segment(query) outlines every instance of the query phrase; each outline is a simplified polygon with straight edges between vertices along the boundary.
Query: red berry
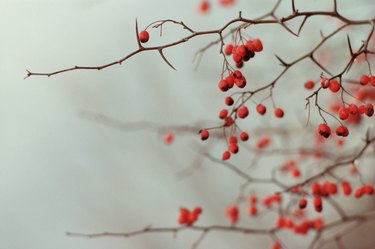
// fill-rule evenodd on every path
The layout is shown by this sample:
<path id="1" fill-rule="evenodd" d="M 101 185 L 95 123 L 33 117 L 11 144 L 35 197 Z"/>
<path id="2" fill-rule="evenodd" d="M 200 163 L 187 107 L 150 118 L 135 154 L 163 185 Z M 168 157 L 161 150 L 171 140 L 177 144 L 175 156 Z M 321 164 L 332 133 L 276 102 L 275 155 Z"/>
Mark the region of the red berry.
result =
<path id="1" fill-rule="evenodd" d="M 243 131 L 240 133 L 240 139 L 243 141 L 247 141 L 249 138 L 249 136 L 247 132 Z"/>
<path id="2" fill-rule="evenodd" d="M 357 115 L 359 113 L 358 106 L 354 104 L 350 104 L 348 108 L 349 108 L 349 113 L 352 115 Z"/>
<path id="3" fill-rule="evenodd" d="M 331 91 L 335 93 L 339 91 L 340 87 L 340 83 L 336 80 L 331 80 L 329 84 L 329 88 Z"/>
<path id="4" fill-rule="evenodd" d="M 228 149 L 231 153 L 236 154 L 239 150 L 239 148 L 237 144 L 235 143 L 231 143 L 230 145 L 229 143 Z"/>
<path id="5" fill-rule="evenodd" d="M 278 107 L 274 109 L 274 115 L 278 118 L 282 118 L 284 116 L 284 112 L 280 107 L 279 109 Z"/>
<path id="6" fill-rule="evenodd" d="M 337 192 L 337 185 L 331 182 L 326 181 L 323 185 L 324 188 L 326 193 L 330 195 L 335 195 Z"/>
<path id="7" fill-rule="evenodd" d="M 221 111 L 220 109 L 219 116 L 220 119 L 225 119 L 226 118 L 228 114 L 228 110 L 226 109 L 222 109 Z"/>
<path id="8" fill-rule="evenodd" d="M 317 130 L 318 134 L 319 134 L 324 137 L 327 138 L 331 135 L 331 131 L 330 127 L 326 124 L 324 123 L 322 123 L 318 125 L 318 129 Z"/>
<path id="9" fill-rule="evenodd" d="M 199 207 L 195 207 L 192 212 L 199 215 L 200 214 L 202 213 L 202 208 L 198 206 Z"/>
<path id="10" fill-rule="evenodd" d="M 292 169 L 290 173 L 291 173 L 291 176 L 295 178 L 299 177 L 301 173 L 299 169 L 295 167 L 295 168 Z"/>
<path id="11" fill-rule="evenodd" d="M 209 137 L 209 131 L 205 129 L 201 130 L 200 129 L 199 133 L 201 137 L 201 141 L 202 139 L 203 141 L 208 139 Z"/>
<path id="12" fill-rule="evenodd" d="M 256 106 L 256 110 L 260 115 L 264 115 L 266 112 L 266 108 L 263 104 L 259 104 Z"/>
<path id="13" fill-rule="evenodd" d="M 256 51 L 255 50 L 254 44 L 252 40 L 248 40 L 245 45 L 248 50 L 252 52 Z"/>
<path id="14" fill-rule="evenodd" d="M 233 77 L 236 78 L 242 78 L 243 77 L 242 73 L 238 70 L 235 70 L 233 73 Z"/>
<path id="15" fill-rule="evenodd" d="M 256 216 L 257 215 L 257 211 L 258 211 L 256 206 L 252 205 L 248 208 L 248 214 L 251 216 Z"/>
<path id="16" fill-rule="evenodd" d="M 235 79 L 233 75 L 230 75 L 226 77 L 225 80 L 227 83 L 229 89 L 233 87 L 234 85 L 234 79 Z"/>
<path id="17" fill-rule="evenodd" d="M 368 184 L 367 184 L 363 186 L 364 192 L 367 194 L 372 195 L 374 193 L 374 189 L 373 186 L 372 186 Z"/>
<path id="18" fill-rule="evenodd" d="M 224 151 L 222 155 L 222 160 L 228 160 L 229 159 L 231 154 L 230 153 L 229 151 Z"/>
<path id="19" fill-rule="evenodd" d="M 344 107 L 340 107 L 339 112 L 338 110 L 339 117 L 341 120 L 345 120 L 348 119 L 349 115 L 349 109 Z"/>
<path id="20" fill-rule="evenodd" d="M 205 0 L 201 0 L 201 1 L 198 6 L 198 11 L 202 13 L 203 15 L 204 13 L 205 15 L 206 11 L 207 13 L 210 7 L 209 1 Z"/>
<path id="21" fill-rule="evenodd" d="M 164 139 L 164 143 L 167 144 L 171 144 L 173 142 L 174 138 L 174 134 L 171 132 L 166 134 L 165 133 Z"/>
<path id="22" fill-rule="evenodd" d="M 229 106 L 233 105 L 234 101 L 230 96 L 227 96 L 225 99 L 225 104 Z"/>
<path id="23" fill-rule="evenodd" d="M 235 0 L 219 0 L 219 3 L 224 6 L 229 6 L 233 4 L 234 4 Z"/>
<path id="24" fill-rule="evenodd" d="M 255 39 L 253 39 L 252 42 L 253 47 L 255 52 L 261 52 L 263 50 L 263 46 L 261 40 L 257 38 Z"/>
<path id="25" fill-rule="evenodd" d="M 340 139 L 336 139 L 336 145 L 339 147 L 343 146 L 345 141 L 346 140 L 342 139 L 338 138 Z"/>
<path id="26" fill-rule="evenodd" d="M 301 198 L 299 201 L 299 207 L 300 209 L 304 209 L 307 205 L 307 200 L 305 198 Z"/>
<path id="27" fill-rule="evenodd" d="M 314 81 L 310 80 L 309 80 L 305 82 L 304 87 L 307 89 L 313 89 L 315 85 Z"/>
<path id="28" fill-rule="evenodd" d="M 243 58 L 242 58 L 244 62 L 249 61 L 253 56 L 254 58 L 255 53 L 252 51 L 250 51 L 246 46 L 246 53 Z"/>
<path id="29" fill-rule="evenodd" d="M 321 212 L 323 207 L 322 204 L 322 200 L 320 196 L 314 196 L 313 202 L 315 210 L 318 212 Z"/>
<path id="30" fill-rule="evenodd" d="M 179 224 L 186 224 L 188 222 L 189 210 L 185 208 L 180 208 L 180 212 L 178 217 L 177 220 Z"/>
<path id="31" fill-rule="evenodd" d="M 198 218 L 198 216 L 199 214 L 193 212 L 189 212 L 187 223 L 188 226 L 192 225 Z"/>
<path id="32" fill-rule="evenodd" d="M 275 242 L 274 242 L 271 247 L 271 249 L 281 249 L 281 245 L 279 243 Z"/>
<path id="33" fill-rule="evenodd" d="M 237 138 L 234 136 L 232 135 L 228 137 L 228 144 L 233 144 L 231 143 L 237 144 Z"/>
<path id="34" fill-rule="evenodd" d="M 350 195 L 352 190 L 351 191 L 351 186 L 349 182 L 344 180 L 344 181 L 341 182 L 341 187 L 344 194 L 345 195 Z"/>
<path id="35" fill-rule="evenodd" d="M 373 116 L 374 112 L 374 108 L 372 104 L 370 103 L 369 103 L 365 105 L 365 114 L 369 117 Z"/>
<path id="36" fill-rule="evenodd" d="M 225 212 L 229 219 L 233 224 L 237 222 L 239 217 L 239 211 L 237 206 L 233 205 L 226 208 Z"/>
<path id="37" fill-rule="evenodd" d="M 149 33 L 145 30 L 144 30 L 140 32 L 138 36 L 140 42 L 142 43 L 146 43 L 149 39 Z"/>
<path id="38" fill-rule="evenodd" d="M 227 81 L 223 80 L 220 80 L 218 84 L 219 89 L 224 92 L 228 90 L 229 88 Z"/>
<path id="39" fill-rule="evenodd" d="M 263 149 L 268 146 L 271 142 L 271 138 L 268 136 L 264 136 L 260 138 L 256 141 L 255 142 L 255 147 L 258 149 Z"/>
<path id="40" fill-rule="evenodd" d="M 242 58 L 238 53 L 234 52 L 233 51 L 232 58 L 235 63 L 238 63 L 242 61 Z"/>
<path id="41" fill-rule="evenodd" d="M 361 105 L 358 107 L 359 113 L 360 115 L 365 114 L 366 110 L 366 109 L 365 105 Z"/>
<path id="42" fill-rule="evenodd" d="M 368 84 L 370 80 L 369 76 L 365 75 L 363 75 L 360 77 L 360 81 L 359 81 L 361 85 L 367 85 Z"/>
<path id="43" fill-rule="evenodd" d="M 244 88 L 245 87 L 247 82 L 246 83 L 246 78 L 242 76 L 243 77 L 236 78 L 235 76 L 234 83 L 235 83 L 237 87 L 242 88 Z"/>
<path id="44" fill-rule="evenodd" d="M 370 84 L 373 86 L 375 86 L 375 76 L 371 76 L 370 79 Z"/>
<path id="45" fill-rule="evenodd" d="M 341 125 L 337 127 L 336 130 L 336 135 L 339 136 L 345 137 L 349 135 L 349 132 L 347 127 Z"/>
<path id="46" fill-rule="evenodd" d="M 279 229 L 280 228 L 284 227 L 286 222 L 285 223 L 285 218 L 281 216 L 279 216 L 276 220 L 276 225 Z"/>
<path id="47" fill-rule="evenodd" d="M 228 127 L 232 125 L 234 122 L 233 118 L 232 117 L 229 117 L 225 118 L 225 120 L 224 125 Z"/>
<path id="48" fill-rule="evenodd" d="M 320 188 L 321 190 L 319 183 L 313 182 L 315 183 L 312 183 L 310 187 L 311 187 L 311 190 L 312 194 L 316 195 L 320 195 L 320 191 L 321 193 Z"/>
<path id="49" fill-rule="evenodd" d="M 354 193 L 354 195 L 356 198 L 360 198 L 364 193 L 364 187 L 363 186 L 358 188 L 357 188 Z"/>
<path id="50" fill-rule="evenodd" d="M 236 68 L 242 68 L 244 64 L 242 61 L 241 62 L 237 62 L 236 64 Z"/>
<path id="51" fill-rule="evenodd" d="M 231 55 L 234 47 L 233 44 L 227 44 L 225 48 L 225 51 L 226 55 Z"/>
<path id="52" fill-rule="evenodd" d="M 237 115 L 240 119 L 241 117 L 242 119 L 247 117 L 249 113 L 249 111 L 247 107 L 243 105 L 237 109 Z"/>
<path id="53" fill-rule="evenodd" d="M 246 47 L 243 45 L 239 45 L 236 50 L 236 52 L 239 56 L 244 57 L 246 53 Z"/>

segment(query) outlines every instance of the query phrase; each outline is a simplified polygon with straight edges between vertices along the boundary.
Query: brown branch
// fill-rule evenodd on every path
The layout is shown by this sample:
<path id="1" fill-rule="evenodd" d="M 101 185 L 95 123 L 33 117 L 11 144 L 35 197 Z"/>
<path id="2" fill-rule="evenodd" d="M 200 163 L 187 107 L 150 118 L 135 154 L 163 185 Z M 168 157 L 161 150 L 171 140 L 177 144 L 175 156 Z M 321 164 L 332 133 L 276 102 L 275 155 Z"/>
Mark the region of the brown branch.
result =
<path id="1" fill-rule="evenodd" d="M 162 23 L 171 22 L 181 25 L 186 29 L 190 31 L 191 34 L 177 41 L 166 44 L 165 45 L 149 47 L 143 47 L 137 39 L 137 41 L 139 48 L 120 59 L 109 63 L 98 66 L 79 66 L 77 65 L 72 67 L 51 72 L 34 72 L 30 70 L 26 70 L 27 74 L 25 78 L 32 76 L 46 76 L 48 77 L 71 71 L 82 70 L 101 70 L 117 64 L 121 65 L 125 61 L 130 58 L 139 53 L 147 51 L 160 51 L 186 42 L 196 37 L 200 36 L 216 34 L 222 37 L 225 30 L 233 24 L 238 23 L 242 23 L 250 25 L 278 24 L 290 32 L 284 23 L 299 17 L 304 17 L 306 20 L 314 16 L 329 16 L 337 19 L 348 25 L 367 25 L 375 22 L 375 18 L 368 20 L 351 20 L 346 18 L 335 11 L 315 11 L 299 12 L 293 11 L 293 13 L 288 16 L 278 19 L 274 14 L 280 3 L 280 1 L 278 1 L 273 10 L 262 17 L 265 18 L 270 16 L 274 18 L 269 20 L 261 19 L 247 19 L 240 16 L 229 21 L 220 28 L 216 29 L 197 32 L 189 28 L 181 22 L 170 20 L 158 21 Z M 136 31 L 138 31 L 138 25 L 136 21 Z M 163 58 L 167 63 L 169 65 L 168 61 Z M 159 52 L 161 56 L 163 54 Z"/>

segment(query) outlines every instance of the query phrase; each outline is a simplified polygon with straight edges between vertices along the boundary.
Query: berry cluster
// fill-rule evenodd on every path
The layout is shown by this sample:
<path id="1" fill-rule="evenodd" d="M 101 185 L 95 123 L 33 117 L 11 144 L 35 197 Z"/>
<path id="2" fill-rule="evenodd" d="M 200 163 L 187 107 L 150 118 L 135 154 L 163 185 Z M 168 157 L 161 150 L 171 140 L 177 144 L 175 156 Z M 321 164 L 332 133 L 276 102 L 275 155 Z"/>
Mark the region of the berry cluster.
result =
<path id="1" fill-rule="evenodd" d="M 312 219 L 303 219 L 298 223 L 295 222 L 291 219 L 281 216 L 279 216 L 276 220 L 276 227 L 281 229 L 282 228 L 286 228 L 291 229 L 294 233 L 299 234 L 305 234 L 311 229 L 319 230 L 323 227 L 324 223 L 322 219 L 320 217 Z"/>
<path id="2" fill-rule="evenodd" d="M 210 1 L 208 0 L 201 0 L 198 5 L 197 8 L 198 12 L 205 14 L 210 10 L 211 6 Z M 235 0 L 218 0 L 218 2 L 221 6 L 225 6 L 225 7 L 233 5 L 235 2 Z"/>
<path id="3" fill-rule="evenodd" d="M 224 51 L 227 56 L 232 55 L 232 59 L 234 63 L 235 63 L 237 68 L 242 68 L 245 62 L 249 61 L 250 59 L 254 57 L 256 52 L 261 52 L 263 49 L 263 45 L 260 39 L 256 38 L 254 39 L 247 40 L 244 44 L 239 45 L 235 45 L 231 43 L 227 44 L 225 47 Z"/>
<path id="4" fill-rule="evenodd" d="M 247 81 L 243 74 L 238 70 L 233 71 L 235 72 L 230 72 L 228 76 L 226 78 L 219 81 L 218 86 L 221 91 L 225 92 L 232 88 L 235 84 L 238 88 L 244 88 L 246 85 Z"/>
<path id="5" fill-rule="evenodd" d="M 291 160 L 286 161 L 282 166 L 281 164 L 280 170 L 285 173 L 286 172 L 290 173 L 291 176 L 295 178 L 296 178 L 300 177 L 301 173 L 300 169 L 298 168 L 296 160 L 291 159 Z"/>
<path id="6" fill-rule="evenodd" d="M 362 186 L 361 186 L 355 190 L 354 195 L 357 198 L 359 198 L 363 196 L 364 194 L 373 195 L 374 191 L 374 190 L 373 186 L 369 185 L 370 184 L 366 184 Z"/>
<path id="7" fill-rule="evenodd" d="M 353 119 L 353 117 L 361 117 L 361 115 L 365 115 L 369 117 L 372 117 L 374 113 L 374 108 L 373 104 L 369 103 L 358 106 L 355 104 L 350 104 L 346 106 L 342 106 L 337 109 L 339 119 L 349 121 Z M 322 123 L 320 124 L 319 124 L 317 129 L 317 133 L 326 138 L 328 138 L 331 134 L 331 129 L 326 123 Z M 349 131 L 347 127 L 341 124 L 337 127 L 335 131 L 337 136 L 345 137 L 349 135 Z"/>
<path id="8" fill-rule="evenodd" d="M 237 206 L 236 205 L 232 205 L 228 207 L 227 207 L 225 211 L 226 214 L 231 223 L 234 224 L 238 222 L 239 218 L 239 211 Z"/>
<path id="9" fill-rule="evenodd" d="M 321 77 L 320 83 L 322 88 L 324 89 L 328 88 L 334 93 L 338 92 L 340 90 L 341 86 L 339 82 L 337 80 L 333 79 L 329 79 L 325 77 Z"/>
<path id="10" fill-rule="evenodd" d="M 258 212 L 257 205 L 256 207 L 258 200 L 258 199 L 256 195 L 252 194 L 250 196 L 249 194 L 248 200 L 249 204 L 248 208 L 248 212 L 249 216 L 256 216 Z"/>
<path id="11" fill-rule="evenodd" d="M 220 110 L 218 114 L 219 119 L 223 120 L 223 124 L 224 130 L 227 126 L 233 128 L 232 125 L 235 124 L 234 130 L 232 128 L 229 135 L 227 138 L 227 149 L 222 154 L 222 160 L 228 160 L 232 154 L 238 153 L 239 149 L 238 142 L 238 138 L 242 141 L 247 141 L 249 138 L 249 134 L 245 131 L 236 132 L 238 125 L 235 123 L 237 119 L 244 119 L 248 117 L 250 113 L 249 107 L 245 104 L 249 98 L 235 101 L 232 96 L 226 96 L 224 102 L 227 107 Z M 250 60 L 250 58 L 254 57 L 256 52 L 261 52 L 263 49 L 262 41 L 258 38 L 250 39 L 239 45 L 235 45 L 230 43 L 225 46 L 224 51 L 227 56 L 232 55 L 232 58 L 238 68 L 242 67 L 243 63 Z M 247 80 L 240 70 L 232 70 L 227 61 L 227 68 L 223 73 L 228 69 L 228 74 L 218 82 L 218 87 L 221 91 L 226 92 L 235 86 L 241 89 L 245 87 L 247 83 Z M 255 142 L 255 148 L 262 149 L 268 145 L 272 140 L 267 136 L 261 138 Z M 258 114 L 263 116 L 267 111 L 267 107 L 261 103 L 256 103 L 255 110 Z M 274 107 L 274 116 L 281 119 L 284 115 L 284 110 L 279 107 Z M 202 140 L 207 140 L 209 136 L 208 128 L 199 131 Z"/>
<path id="12" fill-rule="evenodd" d="M 265 135 L 261 137 L 254 142 L 254 147 L 257 149 L 264 149 L 269 145 L 271 144 L 272 140 L 270 136 L 266 135 Z"/>
<path id="13" fill-rule="evenodd" d="M 318 212 L 322 212 L 323 206 L 322 197 L 329 197 L 338 194 L 338 187 L 336 183 L 329 181 L 325 181 L 321 183 L 316 182 L 310 183 L 311 193 L 313 196 L 313 203 L 314 209 Z M 374 187 L 369 184 L 365 184 L 357 188 L 354 192 L 354 197 L 359 198 L 365 194 L 372 195 L 374 192 Z M 340 183 L 342 192 L 346 196 L 350 196 L 352 192 L 352 188 L 349 182 L 343 179 Z M 302 197 L 299 201 L 299 208 L 302 209 L 306 208 L 308 202 L 306 198 Z"/>
<path id="14" fill-rule="evenodd" d="M 200 207 L 196 207 L 191 211 L 186 208 L 182 207 L 181 209 L 180 207 L 180 212 L 178 216 L 177 220 L 179 224 L 184 224 L 188 226 L 190 226 L 197 221 L 199 216 L 202 212 L 202 208 Z"/>
<path id="15" fill-rule="evenodd" d="M 373 86 L 375 87 L 375 76 L 367 75 L 362 75 L 360 78 L 359 83 L 362 85 L 368 85 L 369 83 Z"/>

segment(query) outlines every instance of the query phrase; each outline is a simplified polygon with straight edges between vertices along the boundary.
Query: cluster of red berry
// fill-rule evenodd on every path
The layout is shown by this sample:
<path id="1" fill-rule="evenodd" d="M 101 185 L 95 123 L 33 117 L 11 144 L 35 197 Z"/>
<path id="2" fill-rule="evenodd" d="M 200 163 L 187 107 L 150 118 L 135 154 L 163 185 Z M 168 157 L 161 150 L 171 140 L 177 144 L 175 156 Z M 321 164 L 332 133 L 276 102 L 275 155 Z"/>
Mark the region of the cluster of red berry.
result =
<path id="1" fill-rule="evenodd" d="M 323 208 L 322 197 L 327 197 L 338 194 L 338 188 L 336 183 L 329 181 L 324 181 L 323 183 L 313 182 L 310 186 L 313 197 L 313 203 L 314 207 L 317 212 L 321 212 Z M 354 192 L 354 197 L 359 198 L 365 194 L 372 195 L 374 192 L 374 187 L 368 184 L 364 184 L 365 185 L 358 187 Z M 352 192 L 351 186 L 349 182 L 343 179 L 340 183 L 342 192 L 345 196 L 350 196 Z M 308 202 L 306 198 L 301 198 L 299 201 L 299 205 L 300 209 L 304 209 L 306 207 Z"/>
<path id="2" fill-rule="evenodd" d="M 344 121 L 357 123 L 360 119 L 361 115 L 365 115 L 369 117 L 373 116 L 374 112 L 373 104 L 369 103 L 363 103 L 359 105 L 353 103 L 349 104 L 345 104 L 345 102 L 343 107 L 340 103 L 333 103 L 331 106 L 331 110 L 338 113 L 339 119 Z M 322 89 L 330 89 L 331 92 L 335 93 L 339 91 L 341 87 L 339 81 L 322 76 L 320 80 L 320 85 Z M 331 127 L 326 123 L 320 123 L 317 128 L 317 133 L 326 138 L 330 137 L 331 133 Z M 369 84 L 375 86 L 375 77 L 368 75 L 362 75 L 359 80 L 360 85 L 364 86 Z M 337 136 L 345 137 L 349 135 L 349 128 L 341 124 L 334 130 Z M 358 96 L 354 96 L 357 100 L 363 101 L 366 96 L 370 94 L 367 88 L 363 91 L 356 90 Z M 309 80 L 304 83 L 305 89 L 313 89 L 315 85 L 314 81 Z"/>
<path id="3" fill-rule="evenodd" d="M 288 160 L 283 164 L 281 165 L 280 170 L 280 171 L 284 173 L 289 172 L 292 177 L 296 178 L 300 177 L 301 173 L 300 169 L 298 168 L 296 160 L 292 159 L 289 160 Z"/>
<path id="4" fill-rule="evenodd" d="M 258 212 L 257 205 L 256 207 L 258 200 L 258 199 L 256 195 L 254 194 L 250 194 L 248 200 L 249 204 L 248 209 L 248 215 L 252 216 L 256 216 Z"/>
<path id="5" fill-rule="evenodd" d="M 191 212 L 189 209 L 182 207 L 180 210 L 177 220 L 179 224 L 184 224 L 190 226 L 197 221 L 199 216 L 202 212 L 202 208 L 200 207 L 195 207 Z"/>
<path id="6" fill-rule="evenodd" d="M 226 214 L 231 223 L 234 224 L 238 222 L 239 218 L 239 210 L 237 206 L 236 205 L 232 205 L 228 207 L 227 207 L 225 211 Z"/>
<path id="7" fill-rule="evenodd" d="M 366 184 L 364 185 L 359 187 L 355 190 L 354 195 L 357 198 L 359 198 L 363 196 L 364 194 L 373 195 L 374 191 L 374 190 L 373 186 L 369 185 L 370 184 Z"/>
<path id="8" fill-rule="evenodd" d="M 350 104 L 347 106 L 343 106 L 339 107 L 338 112 L 338 117 L 342 120 L 350 120 L 351 116 L 358 116 L 365 115 L 369 117 L 372 117 L 374 113 L 374 108 L 373 104 L 369 103 L 368 103 L 358 106 L 355 104 Z M 317 130 L 318 134 L 319 134 L 324 137 L 327 138 L 331 135 L 331 128 L 325 123 L 321 123 L 320 125 L 319 123 Z M 340 136 L 345 137 L 349 135 L 349 131 L 347 127 L 343 125 L 339 125 L 336 129 L 335 131 L 337 136 Z"/>
<path id="9" fill-rule="evenodd" d="M 362 75 L 360 78 L 359 83 L 362 85 L 368 85 L 369 83 L 373 86 L 375 87 L 375 76 L 367 75 Z"/>
<path id="10" fill-rule="evenodd" d="M 210 1 L 208 0 L 200 0 L 200 1 L 197 7 L 198 12 L 205 14 L 210 10 L 211 6 Z M 225 6 L 225 7 L 233 5 L 235 2 L 235 0 L 218 0 L 218 2 L 221 6 Z"/>
<path id="11" fill-rule="evenodd" d="M 322 88 L 324 89 L 328 88 L 334 93 L 338 92 L 341 87 L 340 83 L 337 80 L 333 79 L 329 79 L 325 77 L 321 77 L 320 83 Z"/>
<path id="12" fill-rule="evenodd" d="M 286 228 L 291 229 L 294 233 L 299 234 L 305 234 L 311 229 L 320 230 L 324 225 L 323 219 L 319 217 L 311 219 L 303 219 L 297 223 L 296 223 L 291 219 L 281 216 L 279 216 L 276 220 L 276 227 L 279 228 Z"/>
<path id="13" fill-rule="evenodd" d="M 228 76 L 226 78 L 219 81 L 218 86 L 221 91 L 225 92 L 232 88 L 235 85 L 240 88 L 244 88 L 246 85 L 247 81 L 243 74 L 238 70 L 233 71 L 235 72 L 230 72 Z"/>
<path id="14" fill-rule="evenodd" d="M 254 147 L 257 149 L 264 149 L 271 144 L 272 140 L 270 136 L 266 135 L 264 135 L 258 139 L 254 142 Z"/>
<path id="15" fill-rule="evenodd" d="M 232 59 L 235 64 L 236 62 L 236 67 L 239 68 L 243 67 L 244 63 L 248 61 L 252 58 L 254 57 L 256 52 L 261 52 L 263 49 L 263 45 L 260 39 L 258 38 L 254 38 L 256 39 L 251 39 L 246 41 L 244 44 L 238 45 L 231 44 L 231 43 L 226 45 L 224 51 L 227 56 L 232 55 Z"/>

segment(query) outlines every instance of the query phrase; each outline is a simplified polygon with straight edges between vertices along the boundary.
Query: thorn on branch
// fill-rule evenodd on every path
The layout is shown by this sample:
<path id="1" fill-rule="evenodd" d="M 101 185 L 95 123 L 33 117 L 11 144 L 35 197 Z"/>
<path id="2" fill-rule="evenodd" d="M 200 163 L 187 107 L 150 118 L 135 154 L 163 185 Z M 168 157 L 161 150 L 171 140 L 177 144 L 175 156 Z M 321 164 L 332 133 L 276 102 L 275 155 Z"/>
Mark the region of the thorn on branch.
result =
<path id="1" fill-rule="evenodd" d="M 297 34 L 299 37 L 301 30 L 302 32 L 302 29 L 308 18 L 308 16 L 305 16 L 305 17 L 302 22 L 298 30 Z"/>
<path id="2" fill-rule="evenodd" d="M 33 74 L 28 70 L 26 68 L 27 75 L 23 78 L 25 79 L 31 76 Z"/>
<path id="3" fill-rule="evenodd" d="M 350 53 L 350 54 L 352 57 L 354 53 L 353 52 L 350 39 L 348 34 L 347 36 L 347 40 Z"/>
<path id="4" fill-rule="evenodd" d="M 136 28 L 135 26 L 136 33 L 136 37 L 137 43 L 139 47 L 139 48 L 143 48 L 143 47 L 140 42 L 138 35 L 139 33 L 138 24 L 137 17 L 136 20 L 136 26 L 135 24 Z"/>
<path id="5" fill-rule="evenodd" d="M 322 30 L 320 30 L 320 34 L 322 39 L 324 40 L 326 37 L 324 35 Z"/>
<path id="6" fill-rule="evenodd" d="M 158 50 L 161 56 L 166 63 L 173 69 L 177 71 L 175 67 L 169 62 L 163 53 L 162 49 L 160 49 Z"/>
<path id="7" fill-rule="evenodd" d="M 275 55 L 276 57 L 280 62 L 282 66 L 287 67 L 290 65 L 283 60 L 277 55 Z"/>

